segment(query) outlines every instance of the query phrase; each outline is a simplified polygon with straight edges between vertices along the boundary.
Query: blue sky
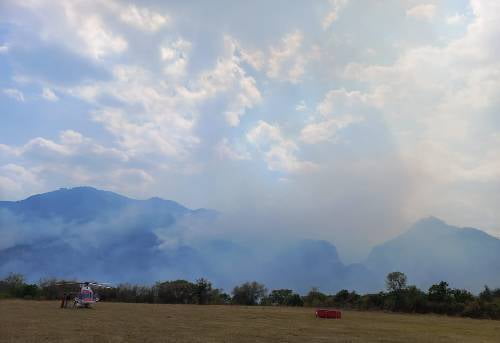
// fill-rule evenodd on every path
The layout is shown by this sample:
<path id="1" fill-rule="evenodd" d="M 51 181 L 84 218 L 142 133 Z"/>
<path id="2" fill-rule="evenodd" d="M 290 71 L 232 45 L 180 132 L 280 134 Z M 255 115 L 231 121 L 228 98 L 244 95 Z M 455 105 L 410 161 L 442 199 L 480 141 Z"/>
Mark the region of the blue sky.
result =
<path id="1" fill-rule="evenodd" d="M 406 0 L 254 1 L 250 3 L 230 1 L 87 1 L 5 0 L 0 3 L 0 199 L 20 199 L 34 193 L 78 185 L 90 185 L 141 198 L 156 196 L 177 200 L 189 206 L 214 208 L 238 218 L 246 216 L 262 227 L 283 227 L 284 232 L 366 246 L 395 234 L 406 224 L 431 213 L 457 225 L 478 226 L 494 234 L 500 235 L 500 215 L 496 206 L 500 201 L 500 122 L 498 118 L 500 82 L 500 4 L 496 1 L 420 1 Z"/>

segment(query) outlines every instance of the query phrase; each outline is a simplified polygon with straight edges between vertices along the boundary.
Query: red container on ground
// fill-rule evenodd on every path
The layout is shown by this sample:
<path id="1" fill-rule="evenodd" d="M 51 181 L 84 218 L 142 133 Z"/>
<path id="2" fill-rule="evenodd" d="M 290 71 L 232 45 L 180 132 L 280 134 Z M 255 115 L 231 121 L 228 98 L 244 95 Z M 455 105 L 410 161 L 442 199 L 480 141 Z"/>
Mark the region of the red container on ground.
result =
<path id="1" fill-rule="evenodd" d="M 337 310 L 321 309 L 317 309 L 315 313 L 316 317 L 321 318 L 337 319 L 341 319 L 341 311 Z"/>

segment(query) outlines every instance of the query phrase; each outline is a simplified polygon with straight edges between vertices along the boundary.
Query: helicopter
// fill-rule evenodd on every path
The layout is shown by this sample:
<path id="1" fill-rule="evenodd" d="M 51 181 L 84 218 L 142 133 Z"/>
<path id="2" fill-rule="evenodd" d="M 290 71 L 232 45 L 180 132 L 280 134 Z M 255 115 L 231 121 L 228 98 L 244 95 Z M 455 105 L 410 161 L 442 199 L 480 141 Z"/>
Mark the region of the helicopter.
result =
<path id="1" fill-rule="evenodd" d="M 92 288 L 103 288 L 110 289 L 110 283 L 102 283 L 86 281 L 81 282 L 63 282 L 55 284 L 58 286 L 63 286 L 66 290 L 69 286 L 72 290 L 79 286 L 80 290 L 78 291 L 69 291 L 71 292 L 64 291 L 61 300 L 60 308 L 67 308 L 69 302 L 73 297 L 73 308 L 90 308 L 93 304 L 97 303 L 100 299 L 98 295 Z"/>

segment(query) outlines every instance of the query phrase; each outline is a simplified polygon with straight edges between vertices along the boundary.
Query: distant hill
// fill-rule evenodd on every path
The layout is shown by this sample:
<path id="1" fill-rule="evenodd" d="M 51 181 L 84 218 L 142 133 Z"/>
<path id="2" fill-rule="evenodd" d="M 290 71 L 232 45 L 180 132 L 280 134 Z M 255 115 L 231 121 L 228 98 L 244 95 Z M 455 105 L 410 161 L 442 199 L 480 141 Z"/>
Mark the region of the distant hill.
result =
<path id="1" fill-rule="evenodd" d="M 12 202 L 8 201 L 0 201 L 0 208 L 8 209 L 14 213 L 33 218 L 58 218 L 72 222 L 83 223 L 112 216 L 118 212 L 129 211 L 153 213 L 160 216 L 160 221 L 166 220 L 171 221 L 174 216 L 181 216 L 191 211 L 189 209 L 173 201 L 157 198 L 153 198 L 146 200 L 136 200 L 112 192 L 100 190 L 90 187 L 77 187 L 69 189 L 63 188 L 56 191 L 35 195 L 21 201 Z"/>
<path id="2" fill-rule="evenodd" d="M 67 277 L 104 278 L 119 281 L 150 282 L 158 278 L 183 276 L 190 277 L 200 274 L 207 269 L 203 258 L 188 245 L 183 243 L 183 232 L 178 228 L 194 221 L 211 222 L 217 215 L 216 211 L 202 209 L 191 210 L 173 201 L 154 198 L 147 200 L 135 200 L 117 194 L 88 187 L 68 188 L 33 196 L 21 201 L 14 202 L 0 201 L 0 232 L 3 238 L 0 248 L 0 273 L 4 274 L 11 271 L 20 272 L 32 279 L 47 276 Z"/>
<path id="3" fill-rule="evenodd" d="M 360 292 L 365 292 L 383 287 L 383 283 L 376 279 L 374 275 L 362 265 L 357 264 L 351 265 L 344 265 L 339 257 L 335 246 L 329 242 L 319 240 L 303 240 L 292 244 L 288 246 L 280 252 L 268 263 L 266 263 L 266 277 L 263 279 L 279 288 L 289 288 L 289 285 L 294 285 L 294 289 L 300 292 L 305 293 L 313 287 L 316 287 L 323 291 L 333 292 L 342 289 L 354 289 Z"/>
<path id="4" fill-rule="evenodd" d="M 436 218 L 427 218 L 416 223 L 407 232 L 374 248 L 364 263 L 348 265 L 342 263 L 335 246 L 328 241 L 283 239 L 279 241 L 257 237 L 240 242 L 212 234 L 212 228 L 217 224 L 218 212 L 207 209 L 192 210 L 174 201 L 157 198 L 137 200 L 89 187 L 76 187 L 32 196 L 17 202 L 0 201 L 0 277 L 10 272 L 20 272 L 33 281 L 48 276 L 119 282 L 148 283 L 160 280 L 208 278 L 218 287 L 229 289 L 239 283 L 251 280 L 263 282 L 270 288 L 291 288 L 304 294 L 314 286 L 325 292 L 335 292 L 344 288 L 365 292 L 382 290 L 387 273 L 398 270 L 408 274 L 409 282 L 424 288 L 442 280 L 448 281 L 452 287 L 466 288 L 477 291 L 487 284 L 493 287 L 500 287 L 500 241 L 477 229 L 453 227 Z"/>
<path id="5" fill-rule="evenodd" d="M 242 244 L 226 239 L 193 239 L 189 234 L 194 226 L 208 234 L 218 215 L 216 211 L 204 209 L 191 210 L 173 201 L 154 198 L 147 200 L 137 200 L 89 187 L 76 187 L 32 196 L 24 200 L 15 202 L 0 201 L 0 233 L 3 239 L 0 245 L 0 276 L 9 272 L 21 272 L 32 280 L 47 276 L 99 279 L 116 282 L 148 283 L 159 280 L 182 278 L 193 280 L 199 277 L 207 277 L 219 287 L 232 287 L 237 283 L 249 280 L 258 280 L 270 287 L 285 287 L 305 292 L 313 286 L 332 292 L 347 286 L 355 288 L 357 284 L 370 285 L 370 280 L 354 284 L 352 280 L 365 277 L 367 271 L 361 267 L 343 266 L 333 245 L 324 241 L 308 241 L 272 243 L 258 239 Z"/>
<path id="6" fill-rule="evenodd" d="M 402 271 L 407 274 L 409 282 L 425 289 L 431 285 L 442 280 L 447 281 L 452 287 L 463 288 L 478 291 L 486 284 L 496 287 L 500 287 L 500 240 L 481 231 L 473 228 L 460 228 L 449 225 L 433 216 L 417 222 L 406 232 L 395 238 L 373 248 L 365 262 L 366 266 L 375 273 L 382 276 L 392 271 Z"/>

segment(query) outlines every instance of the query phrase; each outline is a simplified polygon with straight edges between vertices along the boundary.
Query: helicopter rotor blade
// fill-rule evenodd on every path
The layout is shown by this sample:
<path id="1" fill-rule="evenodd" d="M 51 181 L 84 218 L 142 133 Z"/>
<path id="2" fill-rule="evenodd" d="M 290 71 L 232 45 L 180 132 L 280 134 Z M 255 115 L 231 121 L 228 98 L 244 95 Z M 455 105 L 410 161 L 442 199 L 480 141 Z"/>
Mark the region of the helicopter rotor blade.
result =
<path id="1" fill-rule="evenodd" d="M 107 288 L 113 288 L 109 285 L 111 285 L 111 283 L 105 282 L 91 282 L 88 284 L 96 287 Z"/>
<path id="2" fill-rule="evenodd" d="M 112 284 L 113 283 L 105 282 L 85 281 L 67 281 L 69 282 L 61 281 L 63 282 L 59 282 L 55 283 L 55 285 L 60 286 L 67 286 L 78 285 L 80 286 L 85 285 L 89 285 L 95 287 L 103 288 L 107 288 L 110 289 Z"/>

